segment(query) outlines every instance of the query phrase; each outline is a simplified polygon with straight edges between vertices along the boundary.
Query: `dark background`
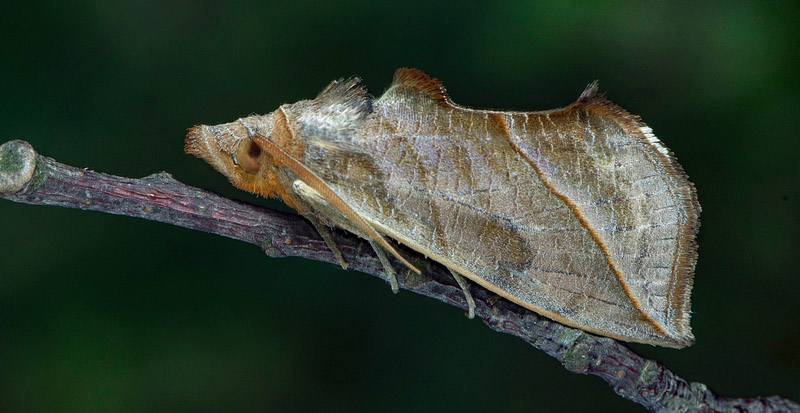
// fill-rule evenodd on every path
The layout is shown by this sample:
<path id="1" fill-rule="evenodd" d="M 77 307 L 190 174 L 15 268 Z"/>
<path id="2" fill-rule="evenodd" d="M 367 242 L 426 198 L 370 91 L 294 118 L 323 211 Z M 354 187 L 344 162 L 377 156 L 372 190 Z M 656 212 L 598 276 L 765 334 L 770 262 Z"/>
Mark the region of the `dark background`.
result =
<path id="1" fill-rule="evenodd" d="M 470 106 L 524 110 L 548 109 L 568 104 L 595 78 L 610 98 L 643 118 L 676 154 L 697 187 L 703 210 L 691 323 L 698 343 L 682 351 L 632 344 L 637 352 L 660 361 L 681 376 L 729 396 L 781 395 L 800 400 L 800 269 L 800 145 L 796 126 L 800 105 L 798 11 L 769 3 L 687 2 L 683 8 L 655 2 L 608 2 L 604 4 L 468 2 L 275 2 L 76 2 L 3 2 L 0 6 L 1 141 L 24 138 L 41 153 L 72 165 L 135 178 L 166 169 L 182 181 L 251 202 L 280 205 L 237 191 L 205 163 L 182 153 L 185 130 L 196 123 L 224 123 L 249 114 L 270 112 L 282 103 L 312 97 L 332 79 L 357 73 L 375 94 L 382 93 L 397 66 L 417 66 L 444 82 L 456 102 Z M 300 259 L 269 259 L 254 245 L 133 218 L 0 201 L 0 411 L 288 410 L 367 411 L 471 411 L 640 410 L 596 378 L 570 374 L 555 361 L 513 337 L 492 332 L 480 322 L 467 320 L 461 310 L 406 292 L 395 295 L 379 279 Z"/>

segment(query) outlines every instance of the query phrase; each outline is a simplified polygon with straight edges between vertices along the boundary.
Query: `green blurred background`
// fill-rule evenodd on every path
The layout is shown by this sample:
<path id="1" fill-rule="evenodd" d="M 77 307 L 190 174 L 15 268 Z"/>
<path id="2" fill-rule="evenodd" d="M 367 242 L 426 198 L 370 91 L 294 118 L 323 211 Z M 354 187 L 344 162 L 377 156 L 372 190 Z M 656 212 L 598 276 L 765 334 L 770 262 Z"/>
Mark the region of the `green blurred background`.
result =
<path id="1" fill-rule="evenodd" d="M 0 6 L 1 141 L 24 138 L 41 153 L 72 165 L 136 178 L 166 169 L 182 181 L 251 202 L 278 205 L 237 191 L 201 160 L 182 154 L 184 131 L 196 123 L 223 123 L 244 115 L 269 112 L 282 103 L 312 97 L 332 79 L 357 73 L 376 95 L 387 86 L 396 66 L 416 66 L 442 80 L 456 102 L 471 106 L 514 109 L 548 109 L 568 104 L 595 78 L 610 98 L 643 118 L 675 153 L 696 185 L 703 209 L 692 323 L 698 344 L 680 351 L 633 344 L 634 350 L 660 361 L 681 376 L 729 396 L 783 395 L 800 401 L 800 182 L 797 119 L 800 109 L 798 10 L 776 3 L 685 2 L 682 7 L 661 2 L 415 2 L 251 2 L 146 1 L 4 2 Z M 513 337 L 492 332 L 480 322 L 466 319 L 461 310 L 406 292 L 395 295 L 379 279 L 300 259 L 271 259 L 249 244 L 133 218 L 0 201 L 0 411 L 286 410 L 365 411 L 471 411 L 640 410 L 639 406 L 619 398 L 600 379 L 568 373 L 555 361 Z"/>

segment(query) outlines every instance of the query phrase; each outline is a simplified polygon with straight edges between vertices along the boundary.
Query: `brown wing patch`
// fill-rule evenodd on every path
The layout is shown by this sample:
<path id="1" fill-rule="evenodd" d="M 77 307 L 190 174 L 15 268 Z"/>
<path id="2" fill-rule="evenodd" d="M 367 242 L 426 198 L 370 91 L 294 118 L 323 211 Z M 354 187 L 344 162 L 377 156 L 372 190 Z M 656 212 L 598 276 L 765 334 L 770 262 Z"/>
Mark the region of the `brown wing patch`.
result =
<path id="1" fill-rule="evenodd" d="M 394 87 L 414 89 L 424 93 L 432 99 L 450 106 L 454 105 L 441 82 L 418 69 L 404 67 L 396 70 L 394 76 L 393 81 L 390 88 Z"/>

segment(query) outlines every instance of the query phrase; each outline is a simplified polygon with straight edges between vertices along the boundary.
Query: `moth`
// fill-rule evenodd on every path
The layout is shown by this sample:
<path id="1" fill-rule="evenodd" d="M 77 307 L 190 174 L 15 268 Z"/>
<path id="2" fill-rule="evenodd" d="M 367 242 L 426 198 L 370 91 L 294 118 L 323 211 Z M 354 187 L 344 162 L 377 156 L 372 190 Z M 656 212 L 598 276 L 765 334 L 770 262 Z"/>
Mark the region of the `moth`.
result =
<path id="1" fill-rule="evenodd" d="M 277 197 L 311 221 L 346 268 L 327 227 L 343 228 L 369 241 L 381 258 L 394 290 L 398 286 L 386 252 L 398 258 L 409 269 L 420 272 L 395 249 L 390 238 L 450 268 L 470 298 L 462 276 L 515 303 L 561 323 L 615 339 L 678 348 L 694 343 L 690 325 L 690 297 L 697 254 L 695 237 L 698 230 L 700 208 L 694 187 L 674 156 L 637 116 L 632 115 L 598 93 L 596 82 L 589 85 L 575 102 L 560 109 L 533 112 L 481 110 L 455 105 L 440 82 L 417 69 L 400 68 L 383 96 L 374 99 L 356 78 L 332 81 L 316 98 L 283 105 L 267 115 L 249 116 L 224 125 L 191 127 L 186 138 L 185 151 L 205 160 L 241 189 L 268 197 Z"/>

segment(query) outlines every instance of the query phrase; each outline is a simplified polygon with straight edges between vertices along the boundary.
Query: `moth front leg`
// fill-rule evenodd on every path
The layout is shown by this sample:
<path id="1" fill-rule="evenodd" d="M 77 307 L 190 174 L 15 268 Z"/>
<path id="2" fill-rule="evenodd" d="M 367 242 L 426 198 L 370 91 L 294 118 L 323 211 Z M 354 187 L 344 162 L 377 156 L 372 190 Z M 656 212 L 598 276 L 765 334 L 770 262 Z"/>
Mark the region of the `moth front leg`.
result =
<path id="1" fill-rule="evenodd" d="M 327 226 L 318 218 L 312 213 L 304 215 L 312 224 L 334 254 L 340 266 L 345 270 L 350 266 L 344 259 L 342 254 L 331 233 Z M 321 197 L 319 193 L 300 180 L 295 180 L 293 183 L 294 192 L 304 201 L 319 213 L 324 213 L 321 208 L 330 208 L 325 200 Z"/>
<path id="2" fill-rule="evenodd" d="M 344 228 L 350 227 L 347 223 L 346 218 L 336 209 L 329 204 L 317 191 L 301 180 L 295 180 L 292 184 L 295 193 L 314 210 L 315 214 L 322 216 Z M 379 258 L 386 274 L 392 290 L 396 294 L 399 290 L 399 286 L 395 272 L 386 254 L 383 249 L 376 241 L 357 233 L 361 237 L 367 239 Z M 339 249 L 327 228 L 318 218 L 313 217 L 314 214 L 306 214 L 309 219 L 334 253 L 342 266 L 345 270 L 348 265 L 344 260 Z"/>
<path id="3" fill-rule="evenodd" d="M 328 227 L 323 224 L 320 220 L 315 217 L 310 216 L 306 216 L 326 243 L 329 248 L 334 254 L 338 262 L 342 269 L 347 270 L 349 264 L 345 260 Z"/>

